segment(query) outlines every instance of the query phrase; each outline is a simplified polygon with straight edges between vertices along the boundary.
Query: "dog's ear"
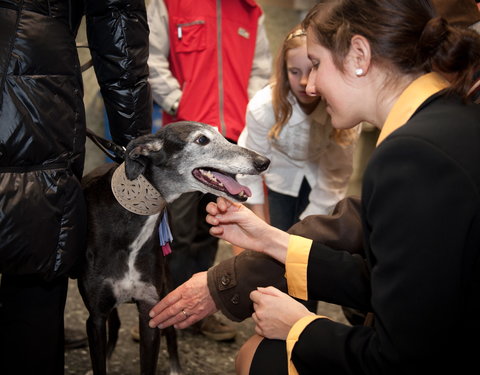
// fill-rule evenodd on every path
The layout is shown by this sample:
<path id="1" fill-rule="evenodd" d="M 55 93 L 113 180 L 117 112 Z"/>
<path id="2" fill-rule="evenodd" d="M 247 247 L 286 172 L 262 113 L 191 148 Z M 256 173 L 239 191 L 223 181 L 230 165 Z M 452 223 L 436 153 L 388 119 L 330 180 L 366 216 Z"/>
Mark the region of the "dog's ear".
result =
<path id="1" fill-rule="evenodd" d="M 152 162 L 157 165 L 164 158 L 163 145 L 163 141 L 157 138 L 151 140 L 151 136 L 145 136 L 137 139 L 131 142 L 127 147 L 125 155 L 125 172 L 128 179 L 131 180 L 136 179 L 140 174 L 144 174 L 147 167 Z"/>
<path id="2" fill-rule="evenodd" d="M 141 156 L 141 153 L 138 146 L 136 148 L 132 150 L 126 155 L 125 160 L 125 173 L 128 179 L 132 180 L 136 179 L 139 175 L 144 173 L 147 165 L 148 161 L 145 157 Z"/>

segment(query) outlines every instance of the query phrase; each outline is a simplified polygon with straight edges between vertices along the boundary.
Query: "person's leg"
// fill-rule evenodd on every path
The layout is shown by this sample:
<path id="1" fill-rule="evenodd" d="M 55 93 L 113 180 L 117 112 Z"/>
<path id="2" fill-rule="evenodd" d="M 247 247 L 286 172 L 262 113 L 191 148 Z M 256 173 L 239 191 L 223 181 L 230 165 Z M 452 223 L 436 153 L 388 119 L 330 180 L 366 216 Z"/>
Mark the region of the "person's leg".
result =
<path id="1" fill-rule="evenodd" d="M 268 198 L 269 206 L 270 224 L 277 228 L 285 231 L 289 229 L 294 223 L 296 203 L 297 198 L 287 195 L 276 192 L 272 190 L 268 189 Z"/>
<path id="2" fill-rule="evenodd" d="M 294 218 L 293 223 L 292 225 L 300 221 L 300 215 L 304 212 L 307 207 L 309 203 L 309 195 L 311 191 L 311 188 L 306 178 L 304 178 L 297 198 L 295 202 L 294 213 Z"/>
<path id="3" fill-rule="evenodd" d="M 248 375 L 250 370 L 251 364 L 256 351 L 260 343 L 263 339 L 263 337 L 255 334 L 246 341 L 242 346 L 237 354 L 235 362 L 235 369 L 237 375 Z"/>
<path id="4" fill-rule="evenodd" d="M 64 311 L 68 287 L 68 278 L 60 278 L 51 282 L 46 282 L 34 276 L 22 276 L 2 275 L 0 287 L 0 374 L 5 375 L 30 374 L 43 375 L 62 375 L 64 371 Z"/>
<path id="5" fill-rule="evenodd" d="M 197 233 L 198 227 L 198 208 L 202 194 L 197 192 L 183 194 L 176 200 L 169 205 L 169 210 L 173 240 L 171 244 L 172 253 L 167 256 L 170 272 L 174 289 L 189 279 L 194 273 L 198 272 L 196 256 L 193 247 Z"/>
<path id="6" fill-rule="evenodd" d="M 206 207 L 208 203 L 216 201 L 216 197 L 211 194 L 206 194 L 201 197 L 197 206 L 197 226 L 196 235 L 192 244 L 192 252 L 195 256 L 196 272 L 206 271 L 213 266 L 216 256 L 218 248 L 218 238 L 210 235 L 209 231 L 211 226 L 206 222 Z"/>
<path id="7" fill-rule="evenodd" d="M 218 247 L 218 239 L 210 235 L 209 230 L 210 226 L 206 222 L 206 206 L 210 201 L 214 201 L 215 197 L 210 194 L 204 194 L 197 192 L 183 194 L 170 205 L 169 209 L 173 239 L 171 244 L 172 252 L 168 257 L 168 261 L 173 281 L 173 287 L 177 287 L 186 281 L 195 273 L 208 270 L 213 265 Z"/>
<path id="8" fill-rule="evenodd" d="M 279 340 L 272 340 L 264 338 L 258 335 L 254 335 L 243 344 L 237 356 L 235 365 L 237 375 L 261 375 L 265 374 L 274 375 L 288 375 L 286 346 L 285 341 Z"/>

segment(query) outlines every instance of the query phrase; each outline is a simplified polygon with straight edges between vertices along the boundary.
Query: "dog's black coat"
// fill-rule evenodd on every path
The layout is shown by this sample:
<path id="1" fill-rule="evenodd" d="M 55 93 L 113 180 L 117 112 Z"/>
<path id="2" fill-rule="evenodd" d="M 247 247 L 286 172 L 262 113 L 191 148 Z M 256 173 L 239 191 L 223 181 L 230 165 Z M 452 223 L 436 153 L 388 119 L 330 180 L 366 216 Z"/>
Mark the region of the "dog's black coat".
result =
<path id="1" fill-rule="evenodd" d="M 158 227 L 162 215 L 143 216 L 135 214 L 122 207 L 116 200 L 111 189 L 111 178 L 118 164 L 105 164 L 85 176 L 82 182 L 88 210 L 88 247 L 78 275 L 79 290 L 90 315 L 87 321 L 87 331 L 94 375 L 106 375 L 106 360 L 113 352 L 118 336 L 120 322 L 116 308 L 120 303 L 136 303 L 139 311 L 141 374 L 155 375 L 160 342 L 160 329 L 150 329 L 148 312 L 157 301 L 167 294 L 169 288 L 167 263 L 158 241 Z M 133 179 L 143 174 L 168 203 L 175 199 L 182 193 L 196 190 L 231 197 L 226 191 L 217 191 L 211 184 L 205 185 L 193 176 L 193 170 L 206 168 L 232 175 L 239 173 L 257 174 L 268 168 L 269 160 L 262 156 L 228 142 L 210 126 L 191 122 L 181 122 L 164 127 L 155 134 L 144 136 L 130 142 L 126 151 L 125 170 L 128 178 Z M 175 330 L 171 327 L 164 330 L 170 357 L 170 374 L 180 374 L 181 370 L 178 356 Z M 108 342 L 106 324 L 108 320 Z M 234 198 L 244 200 L 243 196 Z"/>

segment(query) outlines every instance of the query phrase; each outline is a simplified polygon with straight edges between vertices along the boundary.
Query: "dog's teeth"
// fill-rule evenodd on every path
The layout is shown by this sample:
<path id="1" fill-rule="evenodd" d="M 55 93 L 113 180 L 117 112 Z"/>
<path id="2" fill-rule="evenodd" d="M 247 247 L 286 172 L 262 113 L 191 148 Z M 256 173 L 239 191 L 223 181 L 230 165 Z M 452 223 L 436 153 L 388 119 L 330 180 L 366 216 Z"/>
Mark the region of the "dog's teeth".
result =
<path id="1" fill-rule="evenodd" d="M 215 179 L 215 176 L 210 172 L 212 171 L 209 171 L 201 170 L 201 173 L 205 176 L 211 179 Z"/>
<path id="2" fill-rule="evenodd" d="M 218 180 L 215 176 L 211 171 L 200 170 L 202 174 L 203 175 L 209 179 L 215 182 L 217 182 L 222 186 L 224 185 L 220 182 Z"/>

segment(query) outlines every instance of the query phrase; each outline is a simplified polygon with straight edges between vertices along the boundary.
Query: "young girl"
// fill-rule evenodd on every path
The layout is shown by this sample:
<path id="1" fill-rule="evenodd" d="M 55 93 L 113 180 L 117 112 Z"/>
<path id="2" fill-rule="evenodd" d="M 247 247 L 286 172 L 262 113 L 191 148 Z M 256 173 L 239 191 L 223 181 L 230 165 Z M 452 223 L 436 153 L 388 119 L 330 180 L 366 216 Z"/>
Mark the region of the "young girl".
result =
<path id="1" fill-rule="evenodd" d="M 279 229 L 287 230 L 300 219 L 312 214 L 327 214 L 335 204 L 344 197 L 353 168 L 353 153 L 359 134 L 359 127 L 346 130 L 333 129 L 322 98 L 306 91 L 307 79 L 313 65 L 308 58 L 306 47 L 306 34 L 301 27 L 297 25 L 286 37 L 277 59 L 274 71 L 274 82 L 257 93 L 250 101 L 247 109 L 246 126 L 239 139 L 239 145 L 252 149 L 270 158 L 271 165 L 264 178 L 268 191 L 268 200 L 270 223 Z M 252 196 L 248 202 L 259 216 L 266 219 L 263 183 L 262 176 L 242 176 L 240 181 L 251 188 Z"/>

